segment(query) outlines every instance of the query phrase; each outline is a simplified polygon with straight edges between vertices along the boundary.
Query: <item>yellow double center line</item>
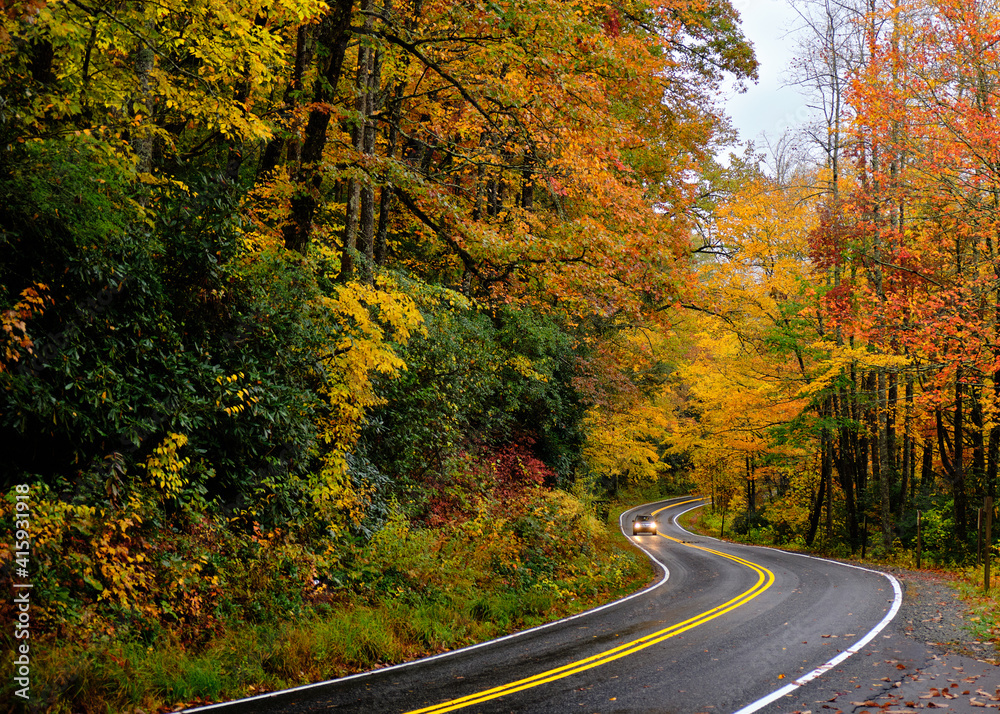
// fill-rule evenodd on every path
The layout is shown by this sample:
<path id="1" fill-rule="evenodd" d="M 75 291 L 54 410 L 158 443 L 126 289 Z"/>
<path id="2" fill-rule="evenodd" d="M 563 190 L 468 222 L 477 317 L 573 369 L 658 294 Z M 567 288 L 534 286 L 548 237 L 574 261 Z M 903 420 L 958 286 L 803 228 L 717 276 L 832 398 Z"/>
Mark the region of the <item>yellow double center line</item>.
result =
<path id="1" fill-rule="evenodd" d="M 680 634 L 733 610 L 754 598 L 769 588 L 774 582 L 774 573 L 742 558 L 704 547 L 683 542 L 677 539 L 659 534 L 668 540 L 740 563 L 758 574 L 758 579 L 754 586 L 732 599 L 712 609 L 689 619 L 599 654 L 504 685 L 424 708 L 410 711 L 406 714 L 424 714 L 449 712 L 495 699 L 570 676 L 608 663 L 635 653 Z"/>

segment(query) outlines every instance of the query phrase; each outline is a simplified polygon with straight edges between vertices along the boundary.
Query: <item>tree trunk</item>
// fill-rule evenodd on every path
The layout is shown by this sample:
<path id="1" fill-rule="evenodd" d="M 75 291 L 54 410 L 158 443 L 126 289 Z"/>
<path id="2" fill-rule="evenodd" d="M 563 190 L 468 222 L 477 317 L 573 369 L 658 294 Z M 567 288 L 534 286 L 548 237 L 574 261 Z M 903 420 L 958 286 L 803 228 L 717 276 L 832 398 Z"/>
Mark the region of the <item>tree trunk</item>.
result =
<path id="1" fill-rule="evenodd" d="M 819 488 L 810 517 L 808 528 L 805 541 L 807 547 L 811 547 L 817 532 L 822 510 L 826 499 L 827 484 L 830 477 L 826 455 L 827 447 L 826 442 L 827 436 L 825 427 L 821 436 L 821 475 Z"/>
<path id="2" fill-rule="evenodd" d="M 936 420 L 940 459 L 946 476 L 952 488 L 956 537 L 964 544 L 967 537 L 967 524 L 964 462 L 964 421 L 962 375 L 962 369 L 958 368 L 956 375 L 954 416 L 953 423 L 954 444 L 952 445 L 940 408 L 936 410 Z"/>
<path id="3" fill-rule="evenodd" d="M 301 90 L 305 71 L 312 59 L 311 38 L 311 24 L 298 27 L 296 39 L 296 51 L 292 74 L 284 95 L 284 111 L 289 114 L 294 114 L 297 103 L 296 94 Z M 297 165 L 301 159 L 300 153 L 301 145 L 295 125 L 289 138 L 277 133 L 268 143 L 264 150 L 258 175 L 258 179 L 270 176 L 278 166 L 283 154 L 287 154 L 287 161 L 293 165 Z"/>
<path id="4" fill-rule="evenodd" d="M 341 267 L 339 278 L 340 282 L 346 282 L 354 278 L 356 261 L 358 257 L 358 241 L 361 224 L 362 194 L 363 185 L 368 182 L 352 176 L 348 182 L 347 199 L 341 249 Z M 370 90 L 371 60 L 373 50 L 363 44 L 358 47 L 355 89 L 356 94 L 355 105 L 357 116 L 351 132 L 353 148 L 358 155 L 363 154 L 369 114 Z M 362 0 L 361 10 L 364 14 L 364 28 L 369 31 L 373 22 L 370 12 L 372 0 Z M 371 200 L 366 193 L 365 198 Z"/>
<path id="5" fill-rule="evenodd" d="M 350 36 L 350 22 L 353 15 L 354 0 L 336 0 L 320 25 L 318 41 L 327 48 L 325 63 L 315 81 L 313 93 L 313 107 L 309 113 L 302 144 L 300 165 L 294 178 L 299 188 L 291 200 L 290 215 L 283 229 L 285 247 L 305 255 L 312 233 L 312 221 L 319 202 L 319 190 L 322 183 L 323 175 L 319 165 L 326 145 L 328 127 L 331 120 L 330 92 L 335 90 L 339 82 Z"/>
<path id="6" fill-rule="evenodd" d="M 902 520 L 907 498 L 908 486 L 912 492 L 915 452 L 915 442 L 913 436 L 913 409 L 914 387 L 912 374 L 907 373 L 905 384 L 904 424 L 901 476 L 899 496 L 897 504 L 896 516 L 898 521 Z"/>
<path id="7" fill-rule="evenodd" d="M 360 199 L 360 212 L 358 242 L 359 256 L 363 257 L 362 280 L 370 285 L 373 281 L 374 246 L 375 240 L 375 191 L 370 179 L 362 185 Z M 381 52 L 377 50 L 370 50 L 368 60 L 367 86 L 365 105 L 362 151 L 366 157 L 373 157 L 375 153 L 376 135 L 376 123 L 371 117 L 379 110 L 379 93 L 381 81 L 381 69 L 382 61 Z M 370 7 L 370 0 L 366 0 L 366 5 Z"/>
<path id="8" fill-rule="evenodd" d="M 933 461 L 933 442 L 928 439 L 924 446 L 921 467 L 921 495 L 924 495 L 929 487 L 934 482 Z"/>
<path id="9" fill-rule="evenodd" d="M 887 375 L 883 369 L 879 369 L 877 377 L 878 405 L 878 450 L 879 472 L 880 514 L 882 542 L 885 553 L 891 552 L 893 540 L 893 526 L 890 500 L 892 473 L 889 462 L 889 413 L 887 393 Z"/>
<path id="10" fill-rule="evenodd" d="M 979 496 L 985 496 L 986 464 L 986 447 L 985 428 L 981 400 L 981 394 L 979 388 L 970 388 L 969 392 L 970 410 L 970 417 L 973 427 L 970 434 L 972 445 L 972 468 L 971 473 L 974 491 Z"/>
<path id="11" fill-rule="evenodd" d="M 996 487 L 998 467 L 998 455 L 1000 455 L 1000 425 L 994 425 L 990 428 L 987 449 L 986 484 L 986 495 L 992 498 L 997 498 Z M 995 372 L 993 376 L 994 403 L 1000 405 L 1000 372 Z"/>
<path id="12" fill-rule="evenodd" d="M 987 451 L 986 484 L 986 495 L 992 498 L 996 498 L 996 492 L 998 465 L 998 456 L 1000 456 L 1000 424 L 994 424 L 989 431 Z M 1000 369 L 992 374 L 993 388 L 993 404 L 1000 406 Z M 1000 326 L 1000 288 L 994 293 L 994 324 Z M 995 335 L 993 352 L 996 359 L 1000 359 L 1000 340 Z M 994 252 L 991 247 L 991 258 L 995 261 Z"/>
<path id="13" fill-rule="evenodd" d="M 896 423 L 897 419 L 898 385 L 898 376 L 894 373 L 886 373 L 887 382 L 886 421 L 887 466 L 892 477 L 891 486 L 894 486 L 900 465 L 897 453 Z"/>
<path id="14" fill-rule="evenodd" d="M 856 500 L 856 483 L 854 449 L 852 444 L 852 430 L 848 424 L 849 414 L 846 413 L 847 390 L 842 390 L 833 399 L 833 411 L 835 420 L 838 425 L 838 447 L 833 453 L 834 461 L 845 500 L 845 506 L 850 546 L 853 554 L 858 544 L 858 522 Z M 853 435 L 856 436 L 856 429 Z"/>
<path id="15" fill-rule="evenodd" d="M 827 474 L 827 481 L 828 485 L 826 499 L 825 543 L 829 544 L 832 543 L 833 533 L 833 482 L 832 478 L 833 464 L 833 444 L 832 435 L 828 428 L 823 456 L 824 460 L 823 468 Z"/>

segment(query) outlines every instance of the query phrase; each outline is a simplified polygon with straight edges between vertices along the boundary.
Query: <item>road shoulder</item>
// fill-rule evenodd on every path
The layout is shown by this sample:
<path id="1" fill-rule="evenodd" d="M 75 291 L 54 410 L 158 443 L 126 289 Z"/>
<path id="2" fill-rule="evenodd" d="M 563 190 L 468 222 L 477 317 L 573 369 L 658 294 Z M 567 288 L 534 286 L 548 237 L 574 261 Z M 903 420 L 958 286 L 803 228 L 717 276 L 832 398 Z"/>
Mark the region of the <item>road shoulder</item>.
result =
<path id="1" fill-rule="evenodd" d="M 923 663 L 912 663 L 899 673 L 902 677 L 885 683 L 881 692 L 872 691 L 860 702 L 856 692 L 847 693 L 820 707 L 819 711 L 841 711 L 856 714 L 870 713 L 905 714 L 927 710 L 949 711 L 955 714 L 981 713 L 993 709 L 1000 710 L 1000 655 L 991 643 L 977 640 L 966 626 L 972 613 L 945 576 L 931 572 L 881 568 L 896 576 L 904 586 L 903 604 L 896 620 L 896 631 L 923 648 L 926 654 Z"/>

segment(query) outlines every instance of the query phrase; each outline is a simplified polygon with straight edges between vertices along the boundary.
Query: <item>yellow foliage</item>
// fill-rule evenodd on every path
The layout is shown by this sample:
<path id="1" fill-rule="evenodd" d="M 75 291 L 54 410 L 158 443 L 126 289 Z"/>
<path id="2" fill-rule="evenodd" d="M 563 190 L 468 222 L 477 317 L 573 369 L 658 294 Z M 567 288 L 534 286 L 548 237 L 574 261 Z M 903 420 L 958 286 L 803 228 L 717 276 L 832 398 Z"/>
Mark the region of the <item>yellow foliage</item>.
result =
<path id="1" fill-rule="evenodd" d="M 30 519 L 32 572 L 42 579 L 67 567 L 82 581 L 98 592 L 97 599 L 113 601 L 123 607 L 156 616 L 158 612 L 148 596 L 154 588 L 154 576 L 152 565 L 140 547 L 133 547 L 131 531 L 143 524 L 142 512 L 145 507 L 139 496 L 133 495 L 122 509 L 110 514 L 90 506 L 74 505 L 52 497 L 46 486 L 36 485 L 32 487 Z M 65 622 L 70 616 L 67 602 L 60 598 L 52 598 L 38 614 L 40 622 Z M 10 563 L 13 555 L 5 541 L 0 544 L 0 566 Z M 13 493 L 0 503 L 0 517 L 6 517 L 13 508 Z M 105 626 L 91 622 L 86 628 Z"/>
<path id="2" fill-rule="evenodd" d="M 535 516 L 547 526 L 565 533 L 568 528 L 572 538 L 580 542 L 591 541 L 604 533 L 605 526 L 579 497 L 559 489 L 539 489 L 537 493 L 538 504 L 534 509 Z"/>
<path id="3" fill-rule="evenodd" d="M 592 472 L 610 476 L 622 476 L 635 480 L 656 478 L 662 469 L 657 447 L 664 439 L 668 425 L 664 411 L 653 404 L 636 404 L 628 412 L 615 412 L 593 408 L 588 410 L 585 420 L 588 436 L 584 451 L 584 456 Z"/>
<path id="4" fill-rule="evenodd" d="M 526 378 L 542 382 L 547 382 L 548 378 L 535 370 L 532 361 L 524 355 L 514 355 L 505 362 L 504 366 L 508 367 L 518 374 Z"/>
<path id="5" fill-rule="evenodd" d="M 490 515 L 485 510 L 478 514 L 476 518 L 468 523 L 466 531 L 468 537 L 474 539 L 475 545 L 473 559 L 478 570 L 486 571 L 492 569 L 516 570 L 521 564 L 521 554 L 524 548 L 521 538 L 512 532 L 507 519 Z"/>
<path id="6" fill-rule="evenodd" d="M 76 505 L 48 497 L 48 487 L 39 485 L 32 487 L 30 506 L 30 529 L 32 550 L 36 555 L 57 551 L 61 548 L 63 539 L 70 526 L 84 526 L 89 524 L 97 512 L 95 507 L 83 505 Z M 7 519 L 11 518 L 15 512 L 14 490 L 12 488 L 5 500 L 0 500 L 0 518 Z M 9 539 L 4 539 L 0 544 L 0 564 L 10 563 L 11 554 Z"/>
<path id="7" fill-rule="evenodd" d="M 335 528 L 342 525 L 341 518 L 351 522 L 360 522 L 369 495 L 353 488 L 347 470 L 347 454 L 353 449 L 363 424 L 367 410 L 382 403 L 372 387 L 375 376 L 392 377 L 407 367 L 395 350 L 395 344 L 405 344 L 414 330 L 422 329 L 422 318 L 413 300 L 389 281 L 377 287 L 354 282 L 340 286 L 335 297 L 325 299 L 321 306 L 331 323 L 340 326 L 340 340 L 329 346 L 323 356 L 325 382 L 319 391 L 327 399 L 328 411 L 318 419 L 320 439 L 324 447 L 320 456 L 323 465 L 311 484 L 314 506 Z"/>
<path id="8" fill-rule="evenodd" d="M 899 370 L 913 365 L 914 360 L 907 356 L 873 351 L 870 347 L 842 345 L 838 346 L 831 342 L 825 341 L 812 345 L 818 349 L 826 349 L 830 351 L 828 358 L 822 363 L 822 370 L 807 384 L 800 391 L 801 397 L 819 393 L 828 388 L 853 365 L 858 369 L 865 370 L 878 369 Z"/>
<path id="9" fill-rule="evenodd" d="M 170 495 L 177 496 L 188 481 L 180 475 L 184 468 L 190 464 L 190 457 L 180 457 L 179 452 L 189 441 L 186 435 L 174 433 L 168 433 L 161 444 L 155 448 L 144 464 L 140 464 L 139 468 L 144 468 L 151 482 L 156 485 Z"/>
<path id="10" fill-rule="evenodd" d="M 693 478 L 707 489 L 734 491 L 734 484 L 747 478 L 747 460 L 755 463 L 767 455 L 799 457 L 805 453 L 801 447 L 774 444 L 769 433 L 771 427 L 788 423 L 804 410 L 808 403 L 796 395 L 799 381 L 791 378 L 795 369 L 780 370 L 774 355 L 761 356 L 746 350 L 737 335 L 720 328 L 715 331 L 703 331 L 692 336 L 696 344 L 689 359 L 678 366 L 675 388 L 679 401 L 677 422 L 670 439 L 673 451 L 687 454 L 693 464 Z M 758 468 L 754 477 L 763 475 Z"/>
<path id="11" fill-rule="evenodd" d="M 745 479 L 761 477 L 775 457 L 800 458 L 807 453 L 809 444 L 776 443 L 771 430 L 795 421 L 809 405 L 804 389 L 816 368 L 816 357 L 809 344 L 818 338 L 818 292 L 812 280 L 809 239 L 816 222 L 812 187 L 817 179 L 811 176 L 794 176 L 792 182 L 783 184 L 759 173 L 742 182 L 716 211 L 710 254 L 699 266 L 702 312 L 691 320 L 688 352 L 679 361 L 673 387 L 677 423 L 670 436 L 672 450 L 690 457 L 695 481 L 728 499 Z"/>
<path id="12" fill-rule="evenodd" d="M 650 328 L 625 329 L 619 336 L 617 344 L 600 346 L 606 351 L 605 358 L 615 365 L 629 365 L 623 369 L 630 374 L 620 374 L 603 387 L 598 387 L 599 394 L 583 419 L 588 437 L 582 452 L 591 473 L 634 480 L 653 479 L 662 474 L 666 467 L 660 463 L 659 448 L 666 440 L 672 424 L 666 399 L 664 357 L 674 348 L 671 330 Z M 602 371 L 613 371 L 608 369 L 602 365 Z"/>
<path id="13" fill-rule="evenodd" d="M 101 591 L 98 599 L 114 601 L 125 608 L 132 609 L 138 607 L 147 614 L 158 615 L 157 608 L 149 602 L 148 594 L 155 585 L 155 577 L 141 548 L 132 548 L 130 530 L 141 525 L 142 519 L 139 514 L 143 508 L 137 496 L 133 495 L 128 508 L 108 522 L 108 527 L 102 528 L 95 539 L 92 558 L 84 567 L 85 580 Z M 103 583 L 88 579 L 94 565 L 103 577 Z"/>
<path id="14" fill-rule="evenodd" d="M 255 105 L 266 104 L 287 73 L 290 60 L 287 50 L 288 33 L 299 24 L 321 16 L 327 5 L 317 0 L 290 0 L 283 2 L 200 0 L 168 0 L 158 3 L 122 4 L 102 9 L 108 21 L 95 22 L 92 8 L 63 0 L 41 1 L 24 21 L 0 11 L 0 56 L 6 62 L 15 47 L 3 41 L 10 35 L 31 43 L 44 36 L 59 51 L 60 81 L 51 83 L 56 91 L 35 93 L 22 121 L 42 127 L 49 121 L 62 122 L 85 111 L 104 111 L 128 123 L 131 136 L 157 136 L 166 152 L 174 149 L 175 133 L 164 130 L 162 122 L 149 120 L 153 116 L 166 116 L 171 121 L 194 122 L 208 130 L 247 140 L 265 140 L 271 136 L 274 126 Z M 123 60 L 127 47 L 146 47 L 154 56 L 142 77 L 143 91 L 138 92 L 135 66 Z M 195 70 L 180 72 L 168 57 L 189 57 Z M 121 97 L 131 96 L 134 112 L 129 115 L 121 111 Z M 241 86 L 251 88 L 244 97 L 235 89 Z M 267 17 L 268 23 L 261 25 L 260 17 Z"/>
<path id="15" fill-rule="evenodd" d="M 262 389 L 259 385 L 252 385 L 240 386 L 235 383 L 239 380 L 246 378 L 243 372 L 224 377 L 220 376 L 216 378 L 216 383 L 223 387 L 223 395 L 215 401 L 216 407 L 222 407 L 223 411 L 230 416 L 236 416 L 240 414 L 249 406 L 256 404 L 261 399 L 258 395 Z M 228 406 L 223 406 L 223 402 L 229 402 Z"/>
<path id="16" fill-rule="evenodd" d="M 810 195 L 812 190 L 810 185 L 783 186 L 766 177 L 760 176 L 743 184 L 717 211 L 711 238 L 713 258 L 698 265 L 702 291 L 699 301 L 718 314 L 724 314 L 734 329 L 747 336 L 758 336 L 785 323 L 789 307 L 797 301 L 808 302 L 813 296 L 813 288 L 808 279 L 811 269 L 808 238 L 816 220 Z"/>

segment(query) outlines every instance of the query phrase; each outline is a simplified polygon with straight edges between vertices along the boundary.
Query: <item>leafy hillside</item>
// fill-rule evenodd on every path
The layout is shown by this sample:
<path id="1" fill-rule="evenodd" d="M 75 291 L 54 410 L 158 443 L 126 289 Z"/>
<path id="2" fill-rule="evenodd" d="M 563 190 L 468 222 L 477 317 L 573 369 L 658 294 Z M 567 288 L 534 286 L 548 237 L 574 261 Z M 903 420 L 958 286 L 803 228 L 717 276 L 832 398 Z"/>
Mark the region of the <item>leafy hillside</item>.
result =
<path id="1" fill-rule="evenodd" d="M 32 585 L 26 640 L 4 629 L 4 661 L 29 644 L 31 706 L 49 711 L 105 711 L 219 698 L 326 677 L 480 639 L 608 597 L 644 581 L 645 567 L 618 547 L 602 518 L 618 485 L 671 474 L 658 395 L 672 367 L 653 348 L 668 338 L 671 311 L 692 289 L 690 234 L 704 215 L 700 181 L 727 135 L 713 100 L 722 78 L 751 79 L 757 67 L 729 2 L 374 2 L 178 2 L 96 5 L 74 1 L 17 0 L 0 6 L 0 368 L 4 540 L 0 560 L 15 583 Z M 1 617 L 17 623 L 18 611 L 7 601 Z"/>

